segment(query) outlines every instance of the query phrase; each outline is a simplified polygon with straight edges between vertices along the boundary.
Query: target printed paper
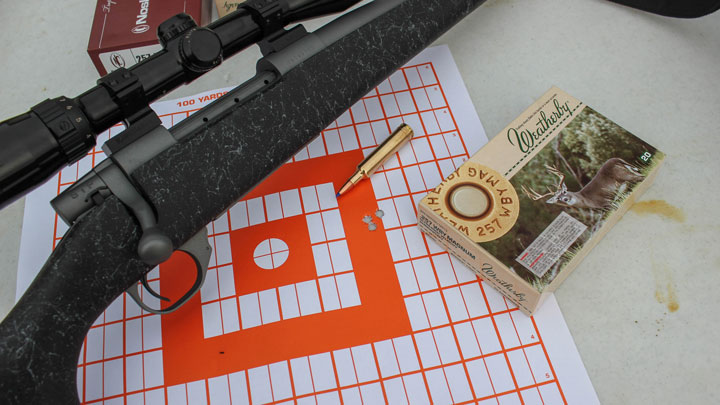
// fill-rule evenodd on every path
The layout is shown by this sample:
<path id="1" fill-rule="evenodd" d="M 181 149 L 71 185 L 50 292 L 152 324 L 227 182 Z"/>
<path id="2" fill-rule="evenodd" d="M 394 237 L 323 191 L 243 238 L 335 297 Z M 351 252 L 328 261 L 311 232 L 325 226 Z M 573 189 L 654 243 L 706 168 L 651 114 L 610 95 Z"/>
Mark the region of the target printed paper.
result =
<path id="1" fill-rule="evenodd" d="M 416 404 L 514 403 L 537 404 L 596 403 L 597 399 L 554 300 L 533 319 L 525 315 L 417 229 L 416 203 L 487 140 L 447 48 L 434 48 L 418 56 L 343 114 L 315 140 L 207 228 L 213 252 L 206 280 L 199 294 L 178 311 L 161 316 L 144 312 L 125 295 L 118 298 L 92 326 L 78 360 L 77 383 L 80 400 L 86 404 Z M 28 198 L 17 289 L 23 290 L 66 229 L 46 203 L 104 157 L 99 147 Z M 371 178 L 336 200 L 335 192 L 359 162 L 404 121 L 415 130 L 415 138 Z M 150 273 L 149 284 L 163 295 L 178 296 L 191 284 L 194 271 L 188 259 L 177 254 Z M 154 105 L 166 126 L 175 124 L 204 104 L 202 95 Z M 370 216 L 377 229 L 373 231 L 363 219 Z M 144 298 L 151 306 L 160 304 L 146 293 Z M 122 129 L 112 128 L 102 141 Z"/>

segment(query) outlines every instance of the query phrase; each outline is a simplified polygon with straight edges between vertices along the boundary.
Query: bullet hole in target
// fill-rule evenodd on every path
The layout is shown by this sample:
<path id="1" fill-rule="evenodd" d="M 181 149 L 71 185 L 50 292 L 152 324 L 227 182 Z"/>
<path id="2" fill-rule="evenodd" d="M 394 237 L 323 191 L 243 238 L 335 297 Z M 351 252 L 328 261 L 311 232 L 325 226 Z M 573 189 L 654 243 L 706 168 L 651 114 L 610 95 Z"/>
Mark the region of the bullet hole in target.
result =
<path id="1" fill-rule="evenodd" d="M 369 231 L 373 231 L 377 230 L 378 226 L 373 221 L 373 217 L 369 215 L 365 215 L 361 218 L 363 222 L 368 225 L 368 229 Z M 381 219 L 385 214 L 383 210 L 379 209 L 377 209 L 374 214 L 376 218 Z"/>

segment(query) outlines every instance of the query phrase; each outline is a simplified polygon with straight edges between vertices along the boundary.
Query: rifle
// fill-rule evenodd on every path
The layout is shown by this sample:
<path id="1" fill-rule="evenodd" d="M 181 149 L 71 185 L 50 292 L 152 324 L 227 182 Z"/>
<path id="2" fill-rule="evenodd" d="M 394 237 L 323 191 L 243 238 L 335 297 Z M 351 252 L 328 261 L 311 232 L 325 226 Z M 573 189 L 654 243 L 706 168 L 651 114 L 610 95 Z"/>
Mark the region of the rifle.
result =
<path id="1" fill-rule="evenodd" d="M 339 18 L 314 33 L 301 35 L 289 44 L 274 43 L 278 49 L 258 62 L 258 75 L 168 131 L 157 125 L 152 116 L 131 121 L 145 123 L 107 144 L 111 159 L 80 180 L 72 191 L 53 204 L 72 225 L 31 285 L 0 326 L 0 389 L 5 404 L 78 403 L 75 380 L 76 363 L 82 343 L 92 323 L 115 298 L 144 279 L 146 273 L 173 250 L 186 249 L 193 253 L 198 269 L 198 283 L 202 283 L 202 257 L 210 251 L 199 242 L 200 231 L 309 142 L 354 103 L 485 0 L 378 0 Z"/>

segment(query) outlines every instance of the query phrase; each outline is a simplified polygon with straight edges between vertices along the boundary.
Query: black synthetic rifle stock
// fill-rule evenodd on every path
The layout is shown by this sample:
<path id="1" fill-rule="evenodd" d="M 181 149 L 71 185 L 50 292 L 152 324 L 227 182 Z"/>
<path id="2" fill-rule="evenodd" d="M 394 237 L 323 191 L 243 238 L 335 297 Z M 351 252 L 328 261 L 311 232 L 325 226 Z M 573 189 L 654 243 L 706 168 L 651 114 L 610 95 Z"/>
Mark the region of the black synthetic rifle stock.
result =
<path id="1" fill-rule="evenodd" d="M 246 99 L 225 98 L 218 101 L 233 105 L 215 116 L 202 109 L 193 116 L 207 121 L 164 151 L 138 167 L 131 174 L 132 180 L 157 213 L 157 228 L 171 239 L 174 249 L 179 247 L 315 138 L 322 130 L 369 91 L 481 4 L 485 0 L 375 0 L 378 4 L 392 5 L 387 12 L 361 26 L 280 75 Z M 70 228 L 26 292 L 0 325 L 0 403 L 5 404 L 77 404 L 76 367 L 83 340 L 93 322 L 113 300 L 143 277 L 153 267 L 138 259 L 137 247 L 142 231 L 131 211 L 111 194 L 99 205 L 91 209 Z"/>

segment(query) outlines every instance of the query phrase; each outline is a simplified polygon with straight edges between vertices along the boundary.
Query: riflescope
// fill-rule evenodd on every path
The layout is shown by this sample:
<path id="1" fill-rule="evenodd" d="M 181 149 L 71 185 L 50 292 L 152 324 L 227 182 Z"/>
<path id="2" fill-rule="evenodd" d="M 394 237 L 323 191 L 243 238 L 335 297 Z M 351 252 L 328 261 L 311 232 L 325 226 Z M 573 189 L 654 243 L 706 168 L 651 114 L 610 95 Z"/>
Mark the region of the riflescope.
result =
<path id="1" fill-rule="evenodd" d="M 74 98 L 61 97 L 43 101 L 25 113 L 0 123 L 0 210 L 47 180 L 65 166 L 81 159 L 96 143 L 96 136 L 121 121 L 127 126 L 134 123 L 142 125 L 142 118 L 148 116 L 150 103 L 183 84 L 187 84 L 218 65 L 225 59 L 259 41 L 264 55 L 273 53 L 273 40 L 286 41 L 302 36 L 304 30 L 300 25 L 287 32 L 283 29 L 288 24 L 345 10 L 360 0 L 248 0 L 240 5 L 238 10 L 204 27 L 198 27 L 191 17 L 185 14 L 176 15 L 159 25 L 157 34 L 163 49 L 142 62 L 128 69 L 120 68 L 99 79 L 96 86 Z"/>

